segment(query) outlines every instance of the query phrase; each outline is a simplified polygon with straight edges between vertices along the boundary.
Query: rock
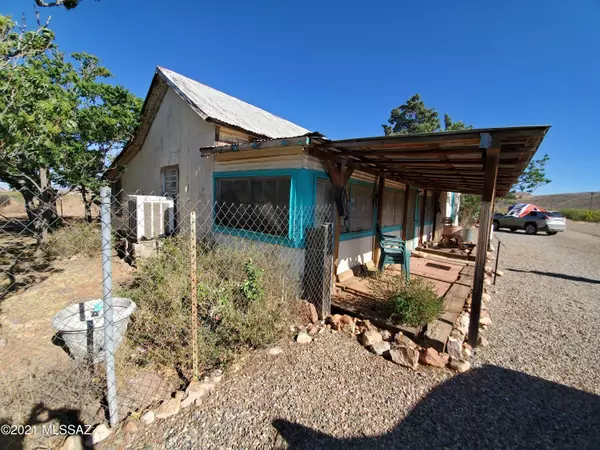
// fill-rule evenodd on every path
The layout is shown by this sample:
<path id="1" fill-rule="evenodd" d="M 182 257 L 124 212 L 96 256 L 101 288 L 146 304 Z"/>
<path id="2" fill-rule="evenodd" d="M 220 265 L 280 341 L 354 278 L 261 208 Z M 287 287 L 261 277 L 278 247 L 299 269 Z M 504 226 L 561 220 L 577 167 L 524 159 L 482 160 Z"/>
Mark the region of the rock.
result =
<path id="1" fill-rule="evenodd" d="M 300 302 L 301 316 L 304 321 L 311 323 L 315 323 L 319 320 L 317 311 L 315 305 L 305 300 L 301 300 Z"/>
<path id="2" fill-rule="evenodd" d="M 313 324 L 310 324 L 307 328 L 307 332 L 311 337 L 317 335 L 320 329 L 317 325 Z"/>
<path id="3" fill-rule="evenodd" d="M 283 351 L 280 347 L 276 346 L 275 347 L 271 347 L 267 352 L 267 354 L 272 356 L 276 356 L 282 353 Z"/>
<path id="4" fill-rule="evenodd" d="M 416 348 L 417 344 L 405 335 L 400 332 L 395 335 L 394 341 L 396 344 L 403 345 L 407 346 L 411 348 Z"/>
<path id="5" fill-rule="evenodd" d="M 449 362 L 448 367 L 451 369 L 456 371 L 460 373 L 463 373 L 469 370 L 471 366 L 471 362 L 460 359 L 453 359 Z"/>
<path id="6" fill-rule="evenodd" d="M 472 348 L 469 344 L 465 342 L 463 345 L 462 354 L 465 359 L 469 359 L 472 355 Z"/>
<path id="7" fill-rule="evenodd" d="M 82 437 L 79 435 L 72 435 L 67 437 L 61 448 L 61 450 L 84 450 L 84 443 Z"/>
<path id="8" fill-rule="evenodd" d="M 479 324 L 483 326 L 488 326 L 492 324 L 491 318 L 489 317 L 489 313 L 488 313 L 485 311 L 481 311 L 481 315 L 479 320 Z"/>
<path id="9" fill-rule="evenodd" d="M 95 445 L 104 440 L 109 436 L 112 434 L 112 430 L 109 428 L 104 424 L 99 424 L 93 431 L 91 435 L 91 445 Z"/>
<path id="10" fill-rule="evenodd" d="M 456 358 L 458 359 L 462 358 L 463 339 L 458 338 L 455 336 L 449 336 L 447 342 L 446 348 L 447 352 L 452 358 Z"/>
<path id="11" fill-rule="evenodd" d="M 132 418 L 128 418 L 123 427 L 123 430 L 127 433 L 131 433 L 131 434 L 135 433 L 140 430 L 143 426 L 143 424 L 138 420 Z"/>
<path id="12" fill-rule="evenodd" d="M 192 404 L 197 399 L 205 396 L 214 389 L 215 385 L 213 383 L 204 381 L 203 382 L 197 381 L 192 381 L 188 386 L 186 390 L 187 397 L 181 402 L 181 407 L 186 408 Z"/>
<path id="13" fill-rule="evenodd" d="M 419 353 L 416 349 L 408 346 L 403 345 L 399 345 L 398 347 L 389 351 L 388 353 L 392 361 L 397 364 L 407 367 L 412 368 L 414 371 L 418 367 Z"/>
<path id="14" fill-rule="evenodd" d="M 300 333 L 296 338 L 296 342 L 300 344 L 307 344 L 311 342 L 313 338 L 306 333 Z"/>
<path id="15" fill-rule="evenodd" d="M 491 300 L 491 296 L 489 294 L 485 293 L 483 293 L 482 296 L 482 302 L 484 302 L 486 303 L 490 301 Z"/>
<path id="16" fill-rule="evenodd" d="M 382 355 L 386 352 L 390 350 L 391 346 L 389 342 L 383 341 L 382 342 L 378 342 L 373 344 L 370 348 L 371 351 L 377 355 L 381 356 Z"/>
<path id="17" fill-rule="evenodd" d="M 184 391 L 177 391 L 174 396 L 176 399 L 181 400 L 184 398 L 185 398 L 186 394 Z"/>
<path id="18" fill-rule="evenodd" d="M 499 270 L 495 272 L 497 276 L 502 277 L 504 276 L 504 272 Z"/>
<path id="19" fill-rule="evenodd" d="M 429 347 L 420 353 L 419 362 L 423 364 L 441 368 L 445 367 L 449 359 L 449 355 L 444 353 L 438 353 L 433 347 Z"/>
<path id="20" fill-rule="evenodd" d="M 352 317 L 348 315 L 342 315 L 340 319 L 340 330 L 345 333 L 351 335 L 353 335 L 356 327 L 356 323 Z"/>
<path id="21" fill-rule="evenodd" d="M 148 425 L 154 422 L 155 420 L 155 415 L 153 411 L 149 411 L 142 415 L 140 419 L 143 424 Z"/>
<path id="22" fill-rule="evenodd" d="M 479 333 L 477 341 L 477 345 L 481 347 L 486 347 L 490 344 L 489 343 L 488 339 L 484 336 L 480 334 Z"/>
<path id="23" fill-rule="evenodd" d="M 388 341 L 391 339 L 392 335 L 388 330 L 381 330 L 380 333 L 384 341 Z"/>
<path id="24" fill-rule="evenodd" d="M 468 313 L 463 312 L 459 317 L 458 321 L 457 322 L 457 328 L 462 334 L 466 336 L 468 333 L 470 322 L 470 318 Z"/>
<path id="25" fill-rule="evenodd" d="M 181 407 L 181 400 L 177 398 L 172 398 L 164 402 L 163 402 L 155 412 L 155 417 L 158 419 L 162 419 L 167 418 L 176 414 L 180 411 Z"/>
<path id="26" fill-rule="evenodd" d="M 485 278 L 484 283 L 486 286 L 491 286 L 492 283 L 490 279 L 486 279 Z"/>
<path id="27" fill-rule="evenodd" d="M 332 330 L 339 330 L 341 327 L 341 320 L 342 316 L 338 314 L 333 314 L 335 315 L 330 316 L 327 321 L 329 325 L 330 325 Z"/>
<path id="28" fill-rule="evenodd" d="M 376 343 L 384 341 L 383 340 L 381 335 L 378 331 L 374 330 L 370 330 L 365 332 L 360 336 L 361 342 L 365 347 L 369 347 Z"/>
<path id="29" fill-rule="evenodd" d="M 420 258 L 425 258 L 427 255 L 423 252 L 417 251 L 413 251 L 412 254 L 413 257 Z"/>
<path id="30" fill-rule="evenodd" d="M 210 374 L 210 381 L 214 383 L 219 383 L 222 379 L 224 375 L 222 369 L 214 369 Z"/>
<path id="31" fill-rule="evenodd" d="M 196 406 L 201 406 L 203 401 L 202 398 L 203 397 L 200 397 L 196 399 L 194 403 L 195 403 Z"/>

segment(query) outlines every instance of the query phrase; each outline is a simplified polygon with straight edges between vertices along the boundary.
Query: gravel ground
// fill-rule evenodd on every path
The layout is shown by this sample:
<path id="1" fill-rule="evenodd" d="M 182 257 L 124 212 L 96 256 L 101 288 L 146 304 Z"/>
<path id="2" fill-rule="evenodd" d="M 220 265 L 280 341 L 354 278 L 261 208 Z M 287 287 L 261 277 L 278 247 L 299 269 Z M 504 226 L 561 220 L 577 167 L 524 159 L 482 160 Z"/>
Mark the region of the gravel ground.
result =
<path id="1" fill-rule="evenodd" d="M 491 345 L 477 350 L 473 369 L 466 374 L 455 375 L 444 369 L 425 368 L 416 373 L 368 353 L 355 341 L 339 334 L 326 333 L 309 345 L 285 344 L 283 354 L 269 357 L 264 351 L 251 354 L 236 373 L 229 375 L 201 407 L 192 407 L 169 419 L 156 423 L 133 435 L 119 434 L 101 447 L 139 449 L 162 448 L 444 448 L 600 448 L 600 367 L 598 360 L 600 309 L 600 238 L 568 231 L 556 236 L 498 233 L 509 249 L 502 249 L 501 264 L 506 276 L 498 279 L 497 291 L 489 305 L 493 325 L 486 333 Z"/>

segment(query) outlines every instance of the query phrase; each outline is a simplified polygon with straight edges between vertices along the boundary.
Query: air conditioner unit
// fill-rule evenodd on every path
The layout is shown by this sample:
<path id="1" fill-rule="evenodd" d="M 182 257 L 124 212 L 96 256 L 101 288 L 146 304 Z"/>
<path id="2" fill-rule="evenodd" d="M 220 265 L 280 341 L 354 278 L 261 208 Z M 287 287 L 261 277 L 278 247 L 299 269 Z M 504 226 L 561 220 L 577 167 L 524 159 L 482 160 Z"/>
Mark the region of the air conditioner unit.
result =
<path id="1" fill-rule="evenodd" d="M 171 234 L 175 229 L 174 200 L 166 197 L 158 196 L 128 195 L 128 222 L 129 228 L 132 234 L 138 241 L 152 239 L 156 238 L 161 235 Z"/>

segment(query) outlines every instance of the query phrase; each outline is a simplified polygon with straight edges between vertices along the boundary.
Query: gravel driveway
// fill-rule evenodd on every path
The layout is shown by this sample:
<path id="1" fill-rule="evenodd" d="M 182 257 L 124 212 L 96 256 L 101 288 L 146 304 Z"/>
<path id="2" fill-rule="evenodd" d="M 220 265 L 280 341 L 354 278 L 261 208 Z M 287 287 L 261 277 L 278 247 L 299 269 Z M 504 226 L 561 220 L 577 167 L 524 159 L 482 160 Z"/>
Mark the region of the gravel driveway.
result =
<path id="1" fill-rule="evenodd" d="M 237 373 L 229 375 L 201 407 L 192 407 L 176 416 L 154 424 L 135 434 L 122 436 L 102 447 L 111 448 L 318 448 L 600 448 L 600 364 L 598 360 L 600 312 L 600 238 L 568 231 L 555 236 L 497 233 L 509 249 L 502 249 L 501 266 L 505 273 L 489 306 L 493 324 L 487 334 L 490 345 L 477 351 L 473 369 L 466 374 L 455 375 L 444 369 L 423 368 L 417 373 L 400 367 L 368 353 L 355 341 L 339 334 L 326 333 L 309 345 L 285 344 L 283 354 L 271 357 L 263 351 L 250 355 Z"/>

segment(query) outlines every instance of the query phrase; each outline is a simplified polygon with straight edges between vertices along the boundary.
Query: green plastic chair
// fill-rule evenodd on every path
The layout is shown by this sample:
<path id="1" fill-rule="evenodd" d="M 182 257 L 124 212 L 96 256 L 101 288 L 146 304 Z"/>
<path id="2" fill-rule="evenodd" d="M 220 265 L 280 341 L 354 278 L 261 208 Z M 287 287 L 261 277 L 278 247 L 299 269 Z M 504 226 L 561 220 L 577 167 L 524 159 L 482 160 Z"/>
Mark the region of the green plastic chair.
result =
<path id="1" fill-rule="evenodd" d="M 410 277 L 410 252 L 407 251 L 405 242 L 400 238 L 391 235 L 387 235 L 383 233 L 379 224 L 377 224 L 376 229 L 381 251 L 379 262 L 379 271 L 382 272 L 386 264 L 401 264 L 403 273 L 407 282 Z"/>

